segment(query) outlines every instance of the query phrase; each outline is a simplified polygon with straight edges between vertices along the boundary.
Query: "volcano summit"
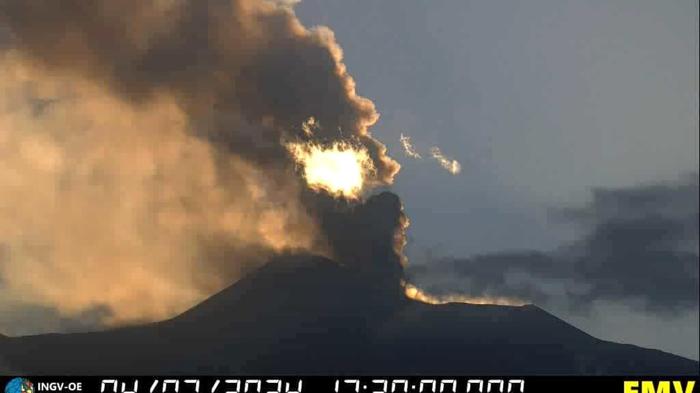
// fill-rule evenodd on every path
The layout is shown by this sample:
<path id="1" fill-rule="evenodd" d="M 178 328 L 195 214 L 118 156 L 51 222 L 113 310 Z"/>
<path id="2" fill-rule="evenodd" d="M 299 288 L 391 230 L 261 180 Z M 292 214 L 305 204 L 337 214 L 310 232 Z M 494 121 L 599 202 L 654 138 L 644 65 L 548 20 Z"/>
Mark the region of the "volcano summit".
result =
<path id="1" fill-rule="evenodd" d="M 698 374 L 698 363 L 664 352 L 598 340 L 533 305 L 512 306 L 458 304 L 431 305 L 405 298 L 399 293 L 382 291 L 368 282 L 369 277 L 365 272 L 341 265 L 325 258 L 308 255 L 292 255 L 276 258 L 255 272 L 179 316 L 167 321 L 100 332 L 0 338 L 0 350 L 9 371 L 36 374 L 197 374 L 226 373 L 261 374 L 631 374 Z"/>

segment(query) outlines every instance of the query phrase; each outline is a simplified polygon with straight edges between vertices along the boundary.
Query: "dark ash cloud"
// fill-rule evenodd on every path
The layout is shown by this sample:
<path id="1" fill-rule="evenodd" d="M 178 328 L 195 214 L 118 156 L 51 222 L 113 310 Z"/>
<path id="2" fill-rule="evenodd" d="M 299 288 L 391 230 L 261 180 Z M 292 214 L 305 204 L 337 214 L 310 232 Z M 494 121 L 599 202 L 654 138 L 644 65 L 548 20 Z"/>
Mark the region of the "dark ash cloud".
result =
<path id="1" fill-rule="evenodd" d="M 334 204 L 334 208 L 325 208 L 321 223 L 323 232 L 327 234 L 337 259 L 341 263 L 353 266 L 360 271 L 365 273 L 376 289 L 398 296 L 403 292 L 400 284 L 403 277 L 405 263 L 403 249 L 405 242 L 405 231 L 408 225 L 408 219 L 404 213 L 401 201 L 397 195 L 390 192 L 383 192 L 369 198 L 365 203 L 359 204 L 347 203 L 326 199 L 325 203 Z"/>
<path id="2" fill-rule="evenodd" d="M 596 300 L 604 300 L 640 303 L 646 310 L 658 313 L 672 313 L 690 310 L 698 307 L 698 178 L 693 176 L 676 183 L 648 185 L 619 189 L 600 189 L 594 191 L 591 203 L 585 207 L 563 211 L 566 217 L 586 230 L 587 235 L 575 243 L 551 253 L 527 252 L 500 253 L 466 258 L 448 258 L 431 264 L 410 268 L 410 276 L 419 284 L 436 293 L 460 292 L 473 296 L 508 296 L 539 304 L 566 304 L 574 308 L 586 307 Z"/>

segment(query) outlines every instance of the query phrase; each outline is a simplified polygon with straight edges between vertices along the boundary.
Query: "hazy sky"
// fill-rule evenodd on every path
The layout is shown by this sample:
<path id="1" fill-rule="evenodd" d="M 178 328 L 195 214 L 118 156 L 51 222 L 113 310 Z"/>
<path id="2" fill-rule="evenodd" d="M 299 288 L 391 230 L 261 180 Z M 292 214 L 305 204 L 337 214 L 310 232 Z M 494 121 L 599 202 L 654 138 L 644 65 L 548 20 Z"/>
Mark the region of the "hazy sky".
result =
<path id="1" fill-rule="evenodd" d="M 346 64 L 356 79 L 359 93 L 374 100 L 382 116 L 374 131 L 403 166 L 395 186 L 411 219 L 409 254 L 414 264 L 427 261 L 426 256 L 464 256 L 514 249 L 552 249 L 577 236 L 569 227 L 547 215 L 552 208 L 581 205 L 590 199 L 593 187 L 623 187 L 673 180 L 698 170 L 698 2 L 694 0 L 662 1 L 587 1 L 535 0 L 526 2 L 450 1 L 303 0 L 296 11 L 306 25 L 330 25 L 345 52 Z M 698 358 L 698 312 L 674 318 L 647 315 L 622 304 L 604 304 L 589 316 L 563 316 L 598 337 L 655 347 Z M 416 147 L 425 152 L 435 144 L 462 163 L 462 173 L 453 177 L 430 160 L 414 161 L 402 155 L 399 140 L 400 132 L 411 136 Z"/>

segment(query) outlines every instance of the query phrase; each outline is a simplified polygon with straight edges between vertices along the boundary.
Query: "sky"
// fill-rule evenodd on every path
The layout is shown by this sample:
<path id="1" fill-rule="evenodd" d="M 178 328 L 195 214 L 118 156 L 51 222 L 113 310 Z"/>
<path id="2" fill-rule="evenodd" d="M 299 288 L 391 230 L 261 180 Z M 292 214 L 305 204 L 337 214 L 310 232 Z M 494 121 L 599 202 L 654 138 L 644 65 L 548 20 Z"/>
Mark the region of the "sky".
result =
<path id="1" fill-rule="evenodd" d="M 427 264 L 442 258 L 461 258 L 510 250 L 552 251 L 574 242 L 586 232 L 554 213 L 560 210 L 584 206 L 592 202 L 595 188 L 622 189 L 698 177 L 698 3 L 694 1 L 536 1 L 522 2 L 442 1 L 304 0 L 295 9 L 305 25 L 330 25 L 344 51 L 345 62 L 357 82 L 358 93 L 373 99 L 381 116 L 373 131 L 403 166 L 393 188 L 401 197 L 410 220 L 408 254 L 412 264 Z M 553 312 L 597 337 L 658 348 L 698 359 L 698 327 L 697 304 L 686 313 L 662 316 L 620 301 L 604 301 L 585 314 L 549 307 Z M 416 148 L 426 153 L 431 146 L 439 146 L 445 154 L 462 162 L 462 172 L 454 177 L 429 160 L 413 160 L 401 153 L 400 133 L 410 136 Z"/>

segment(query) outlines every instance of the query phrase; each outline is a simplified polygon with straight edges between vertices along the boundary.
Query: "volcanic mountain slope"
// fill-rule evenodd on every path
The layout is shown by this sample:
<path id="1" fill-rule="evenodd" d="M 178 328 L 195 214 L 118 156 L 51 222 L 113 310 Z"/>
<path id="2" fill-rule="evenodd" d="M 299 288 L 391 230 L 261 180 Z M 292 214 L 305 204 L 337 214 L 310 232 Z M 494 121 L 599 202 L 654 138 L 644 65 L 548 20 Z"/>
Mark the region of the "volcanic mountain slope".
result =
<path id="1" fill-rule="evenodd" d="M 319 257 L 301 255 L 277 258 L 244 279 L 177 317 L 164 322 L 93 333 L 53 334 L 13 338 L 0 336 L 0 356 L 12 370 L 33 374 L 187 373 L 304 374 L 447 374 L 451 373 L 470 374 L 698 374 L 698 363 L 663 352 L 598 340 L 532 305 L 518 307 L 462 304 L 430 305 L 406 299 L 400 294 L 372 284 L 372 276 Z"/>

